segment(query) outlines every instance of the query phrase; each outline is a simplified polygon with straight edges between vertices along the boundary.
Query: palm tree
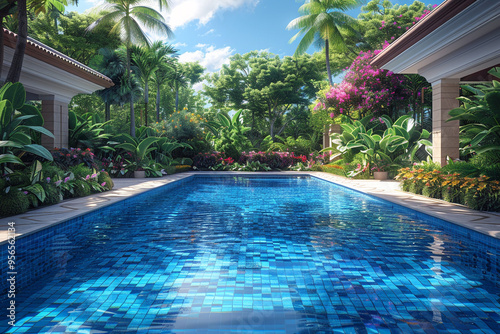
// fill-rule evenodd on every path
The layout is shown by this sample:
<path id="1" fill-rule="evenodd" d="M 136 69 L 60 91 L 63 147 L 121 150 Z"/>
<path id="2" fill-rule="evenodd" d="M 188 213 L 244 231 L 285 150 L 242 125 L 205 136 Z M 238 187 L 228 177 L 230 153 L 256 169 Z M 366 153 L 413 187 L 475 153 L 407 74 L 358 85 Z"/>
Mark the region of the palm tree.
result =
<path id="1" fill-rule="evenodd" d="M 356 34 L 356 20 L 343 12 L 352 9 L 356 8 L 364 2 L 363 0 L 308 0 L 299 8 L 299 12 L 304 15 L 293 20 L 288 24 L 287 29 L 301 29 L 298 33 L 290 39 L 290 43 L 294 42 L 301 34 L 303 36 L 295 52 L 295 56 L 305 53 L 314 41 L 325 47 L 326 62 L 329 84 L 333 85 L 330 66 L 330 56 L 329 58 L 330 47 L 335 47 L 341 50 L 346 48 L 345 36 L 349 34 Z"/>
<path id="2" fill-rule="evenodd" d="M 169 73 L 173 66 L 173 60 L 177 55 L 178 50 L 177 50 L 171 45 L 162 44 L 157 47 L 154 44 L 151 49 L 155 49 L 155 61 L 157 61 L 158 66 L 155 72 L 153 73 L 152 80 L 156 87 L 156 121 L 159 122 L 160 120 L 160 102 L 161 97 L 160 90 L 161 86 L 169 81 L 170 78 Z"/>
<path id="3" fill-rule="evenodd" d="M 188 83 L 188 79 L 186 78 L 184 74 L 181 70 L 179 64 L 175 62 L 171 72 L 170 75 L 170 83 L 171 87 L 175 90 L 175 111 L 178 111 L 179 95 L 179 88 L 182 87 L 187 87 Z"/>
<path id="4" fill-rule="evenodd" d="M 121 89 L 121 81 L 126 72 L 125 60 L 122 53 L 105 48 L 99 50 L 99 53 L 102 57 L 97 66 L 97 70 L 108 77 L 113 81 L 114 85 L 111 87 L 100 90 L 96 92 L 103 100 L 105 104 L 105 122 L 110 120 L 110 105 L 120 103 L 123 99 L 120 93 Z"/>
<path id="5" fill-rule="evenodd" d="M 152 3 L 152 0 L 106 0 L 107 4 L 102 8 L 109 11 L 102 16 L 102 17 L 91 24 L 87 29 L 89 31 L 93 29 L 101 23 L 110 22 L 114 24 L 110 33 L 118 32 L 121 40 L 124 44 L 126 49 L 126 62 L 127 68 L 128 86 L 131 87 L 131 49 L 132 45 L 150 45 L 149 40 L 141 26 L 165 34 L 170 37 L 174 34 L 164 20 L 163 16 L 157 11 L 148 6 L 142 5 Z M 134 94 L 130 94 L 130 116 L 131 120 L 130 127 L 130 132 L 131 136 L 135 137 Z M 163 6 L 168 7 L 168 0 L 157 0 L 161 11 Z"/>
<path id="6" fill-rule="evenodd" d="M 159 71 L 161 67 L 168 62 L 167 55 L 175 53 L 176 51 L 173 47 L 165 45 L 160 41 L 158 41 L 149 46 L 140 48 L 139 46 L 132 49 L 132 59 L 134 64 L 138 71 L 139 77 L 144 85 L 145 115 L 145 126 L 148 126 L 148 114 L 149 92 L 149 80 Z M 158 86 L 157 91 L 158 93 Z"/>

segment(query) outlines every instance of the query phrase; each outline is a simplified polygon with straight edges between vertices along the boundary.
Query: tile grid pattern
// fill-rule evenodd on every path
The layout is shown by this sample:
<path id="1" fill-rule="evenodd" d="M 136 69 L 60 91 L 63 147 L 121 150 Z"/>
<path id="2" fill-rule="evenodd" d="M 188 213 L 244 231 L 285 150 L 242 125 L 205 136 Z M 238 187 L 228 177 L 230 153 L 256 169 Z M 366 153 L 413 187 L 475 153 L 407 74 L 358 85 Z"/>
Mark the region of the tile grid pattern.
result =
<path id="1" fill-rule="evenodd" d="M 23 317 L 14 332 L 69 332 L 88 329 L 107 331 L 170 332 L 245 332 L 278 333 L 359 332 L 363 331 L 417 333 L 441 331 L 494 333 L 499 327 L 498 304 L 498 288 L 489 279 L 498 275 L 499 241 L 474 232 L 461 231 L 454 233 L 449 223 L 437 221 L 431 224 L 420 214 L 359 195 L 352 191 L 307 178 L 277 179 L 241 178 L 205 178 L 193 182 L 186 180 L 182 187 L 171 186 L 145 194 L 120 205 L 118 214 L 109 208 L 84 217 L 89 243 L 76 246 L 82 232 L 74 239 L 56 241 L 60 264 L 48 282 L 32 285 L 26 292 L 25 309 L 18 310 Z M 68 230 L 41 238 L 41 242 L 73 231 L 68 225 Z M 147 223 L 150 228 L 140 228 Z"/>

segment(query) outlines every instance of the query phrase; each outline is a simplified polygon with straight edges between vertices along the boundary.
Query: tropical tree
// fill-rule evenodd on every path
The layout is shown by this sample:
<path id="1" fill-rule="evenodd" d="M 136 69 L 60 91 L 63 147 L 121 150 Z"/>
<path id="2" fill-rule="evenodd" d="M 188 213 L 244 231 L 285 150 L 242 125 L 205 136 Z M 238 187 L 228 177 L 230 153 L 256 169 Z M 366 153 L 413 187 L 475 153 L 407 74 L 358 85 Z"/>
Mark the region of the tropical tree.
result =
<path id="1" fill-rule="evenodd" d="M 28 10 L 32 10 L 37 14 L 44 12 L 45 13 L 55 6 L 60 12 L 64 11 L 64 7 L 67 3 L 66 0 L 8 0 L 2 2 L 0 5 L 0 28 L 4 28 L 4 19 L 8 16 L 17 13 L 18 24 L 17 39 L 13 57 L 6 80 L 6 82 L 18 82 L 20 77 L 27 42 L 28 22 Z M 3 33 L 0 39 L 0 69 L 3 65 L 4 51 Z"/>
<path id="2" fill-rule="evenodd" d="M 304 15 L 293 20 L 288 24 L 287 29 L 301 29 L 298 33 L 290 39 L 290 43 L 296 40 L 299 36 L 303 35 L 295 52 L 295 56 L 305 53 L 310 46 L 315 42 L 319 45 L 324 45 L 328 78 L 330 85 L 333 85 L 329 56 L 331 47 L 341 50 L 346 49 L 346 38 L 351 38 L 359 35 L 356 28 L 357 24 L 356 20 L 343 12 L 352 9 L 356 8 L 361 5 L 362 0 L 308 0 L 299 8 L 299 12 Z"/>
<path id="3" fill-rule="evenodd" d="M 149 80 L 154 76 L 159 78 L 167 68 L 171 67 L 169 60 L 167 56 L 175 53 L 177 51 L 171 46 L 165 45 L 160 41 L 156 41 L 151 46 L 141 47 L 134 47 L 132 51 L 132 57 L 133 63 L 137 70 L 140 79 L 144 86 L 144 95 L 145 107 L 144 112 L 145 126 L 148 126 L 148 115 L 149 93 Z M 157 100 L 159 96 L 159 88 L 157 85 Z M 157 119 L 159 119 L 159 109 L 157 109 Z M 160 72 L 158 76 L 156 74 L 159 70 Z"/>
<path id="4" fill-rule="evenodd" d="M 153 51 L 154 49 L 154 60 L 158 65 L 151 78 L 156 87 L 156 122 L 160 122 L 160 114 L 161 92 L 160 93 L 161 86 L 168 82 L 170 78 L 169 73 L 173 66 L 172 62 L 173 62 L 172 56 L 173 58 L 177 57 L 177 50 L 171 45 L 159 43 L 152 46 Z"/>
<path id="5" fill-rule="evenodd" d="M 113 22 L 114 24 L 110 33 L 119 32 L 120 38 L 124 44 L 126 49 L 126 59 L 128 84 L 131 88 L 131 49 L 132 45 L 150 45 L 150 41 L 142 27 L 161 33 L 165 33 L 170 38 L 173 34 L 169 26 L 165 23 L 162 15 L 154 9 L 145 5 L 153 2 L 150 0 L 106 0 L 106 4 L 103 9 L 108 11 L 102 17 L 91 24 L 87 29 L 90 31 L 98 26 L 107 22 Z M 135 138 L 135 118 L 133 93 L 130 96 L 130 135 Z M 168 7 L 168 0 L 158 0 L 158 4 L 161 10 L 163 6 Z"/>
<path id="6" fill-rule="evenodd" d="M 91 32 L 87 32 L 86 29 L 90 24 L 99 18 L 98 14 L 80 14 L 76 12 L 72 12 L 58 16 L 59 25 L 55 28 L 53 18 L 48 14 L 40 14 L 30 21 L 30 25 L 28 31 L 29 36 L 49 46 L 86 65 L 93 66 L 92 62 L 100 58 L 99 51 L 104 48 L 112 50 L 117 49 L 121 44 L 118 34 L 109 35 L 108 33 L 112 27 L 111 21 L 108 25 L 102 25 Z"/>
<path id="7" fill-rule="evenodd" d="M 205 86 L 205 94 L 210 98 L 210 102 L 217 107 L 223 107 L 227 109 L 245 109 L 250 111 L 249 115 L 251 127 L 250 136 L 257 137 L 252 132 L 258 128 L 266 129 L 273 140 L 276 135 L 280 135 L 294 118 L 284 117 L 300 105 L 308 105 L 316 92 L 315 84 L 322 78 L 316 62 L 308 55 L 303 55 L 295 58 L 289 57 L 280 58 L 279 56 L 265 52 L 252 52 L 242 56 L 238 54 L 232 57 L 229 65 L 225 65 L 220 72 L 210 76 L 207 80 L 210 86 Z"/>
<path id="8" fill-rule="evenodd" d="M 176 62 L 172 68 L 173 69 L 170 73 L 170 84 L 172 88 L 175 92 L 175 111 L 178 111 L 179 103 L 179 89 L 182 87 L 187 87 L 188 83 L 188 79 L 185 76 L 180 67 L 178 63 Z"/>
<path id="9" fill-rule="evenodd" d="M 106 48 L 99 51 L 100 58 L 95 67 L 100 72 L 110 78 L 114 84 L 112 87 L 107 88 L 97 91 L 96 94 L 100 96 L 104 102 L 105 106 L 105 120 L 108 121 L 112 118 L 110 114 L 111 105 L 119 103 L 123 100 L 121 81 L 126 72 L 125 71 L 125 61 L 119 52 L 113 51 Z"/>

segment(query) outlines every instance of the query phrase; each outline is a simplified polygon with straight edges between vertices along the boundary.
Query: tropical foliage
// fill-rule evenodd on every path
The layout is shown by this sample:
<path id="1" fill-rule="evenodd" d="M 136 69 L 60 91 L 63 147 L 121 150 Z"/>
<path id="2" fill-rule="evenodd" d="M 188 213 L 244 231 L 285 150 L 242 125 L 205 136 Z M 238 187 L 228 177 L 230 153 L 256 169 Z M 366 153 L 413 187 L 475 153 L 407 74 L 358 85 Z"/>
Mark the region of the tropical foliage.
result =
<path id="1" fill-rule="evenodd" d="M 482 85 L 475 87 L 468 85 L 462 86 L 462 88 L 472 93 L 473 97 L 460 97 L 459 100 L 463 103 L 460 107 L 450 111 L 450 121 L 458 120 L 463 122 L 460 128 L 460 141 L 465 153 L 470 154 L 486 154 L 494 157 L 495 162 L 500 162 L 500 82 L 494 80 L 490 86 Z M 494 76 L 500 78 L 500 68 L 494 68 L 488 72 Z"/>
<path id="2" fill-rule="evenodd" d="M 40 112 L 37 108 L 26 103 L 26 93 L 24 87 L 19 83 L 6 83 L 0 90 L 0 172 L 4 172 L 7 164 L 23 164 L 22 157 L 26 154 L 33 154 L 37 156 L 49 160 L 53 160 L 49 151 L 41 145 L 34 143 L 34 136 L 41 134 L 51 137 L 54 135 L 43 127 L 44 122 Z"/>

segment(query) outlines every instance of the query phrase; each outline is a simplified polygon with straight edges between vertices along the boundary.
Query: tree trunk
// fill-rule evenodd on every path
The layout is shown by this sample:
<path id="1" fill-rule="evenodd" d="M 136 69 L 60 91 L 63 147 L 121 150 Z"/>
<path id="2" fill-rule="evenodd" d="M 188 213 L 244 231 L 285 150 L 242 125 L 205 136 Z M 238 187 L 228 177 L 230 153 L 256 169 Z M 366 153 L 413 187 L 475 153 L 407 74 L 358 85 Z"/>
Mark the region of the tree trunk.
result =
<path id="1" fill-rule="evenodd" d="M 144 111 L 145 115 L 145 126 L 148 126 L 148 112 L 149 94 L 149 88 L 148 83 L 146 78 L 145 89 L 144 95 L 145 97 L 145 107 Z"/>
<path id="2" fill-rule="evenodd" d="M 269 117 L 270 129 L 270 135 L 272 139 L 272 143 L 273 142 L 275 141 L 274 128 L 274 124 L 276 119 L 274 118 L 272 118 L 272 114 L 270 109 L 268 112 Z"/>
<path id="3" fill-rule="evenodd" d="M 1 79 L 3 65 L 4 57 L 4 36 L 3 31 L 4 15 L 0 16 L 0 57 L 0 77 Z"/>
<path id="4" fill-rule="evenodd" d="M 330 63 L 329 46 L 329 41 L 327 40 L 325 40 L 325 51 L 326 63 L 328 79 L 330 86 L 333 86 L 332 76 L 331 73 Z"/>
<path id="5" fill-rule="evenodd" d="M 159 122 L 160 122 L 160 85 L 157 85 L 156 105 L 156 121 Z"/>
<path id="6" fill-rule="evenodd" d="M 109 121 L 110 119 L 110 104 L 109 102 L 105 102 L 105 121 Z"/>
<path id="7" fill-rule="evenodd" d="M 130 52 L 130 46 L 127 44 L 126 52 L 127 56 L 127 67 L 128 83 L 130 91 L 130 135 L 135 138 L 135 115 L 134 108 L 133 93 L 131 83 L 131 74 L 130 67 L 131 69 Z"/>
<path id="8" fill-rule="evenodd" d="M 27 41 L 27 15 L 26 0 L 17 0 L 18 12 L 18 34 L 17 38 L 16 47 L 10 69 L 5 82 L 18 82 L 20 78 L 24 57 Z M 3 34 L 3 30 L 1 33 Z"/>
<path id="9" fill-rule="evenodd" d="M 175 104 L 175 111 L 178 111 L 178 104 L 179 100 L 178 89 L 178 84 L 174 85 L 176 86 Z"/>

